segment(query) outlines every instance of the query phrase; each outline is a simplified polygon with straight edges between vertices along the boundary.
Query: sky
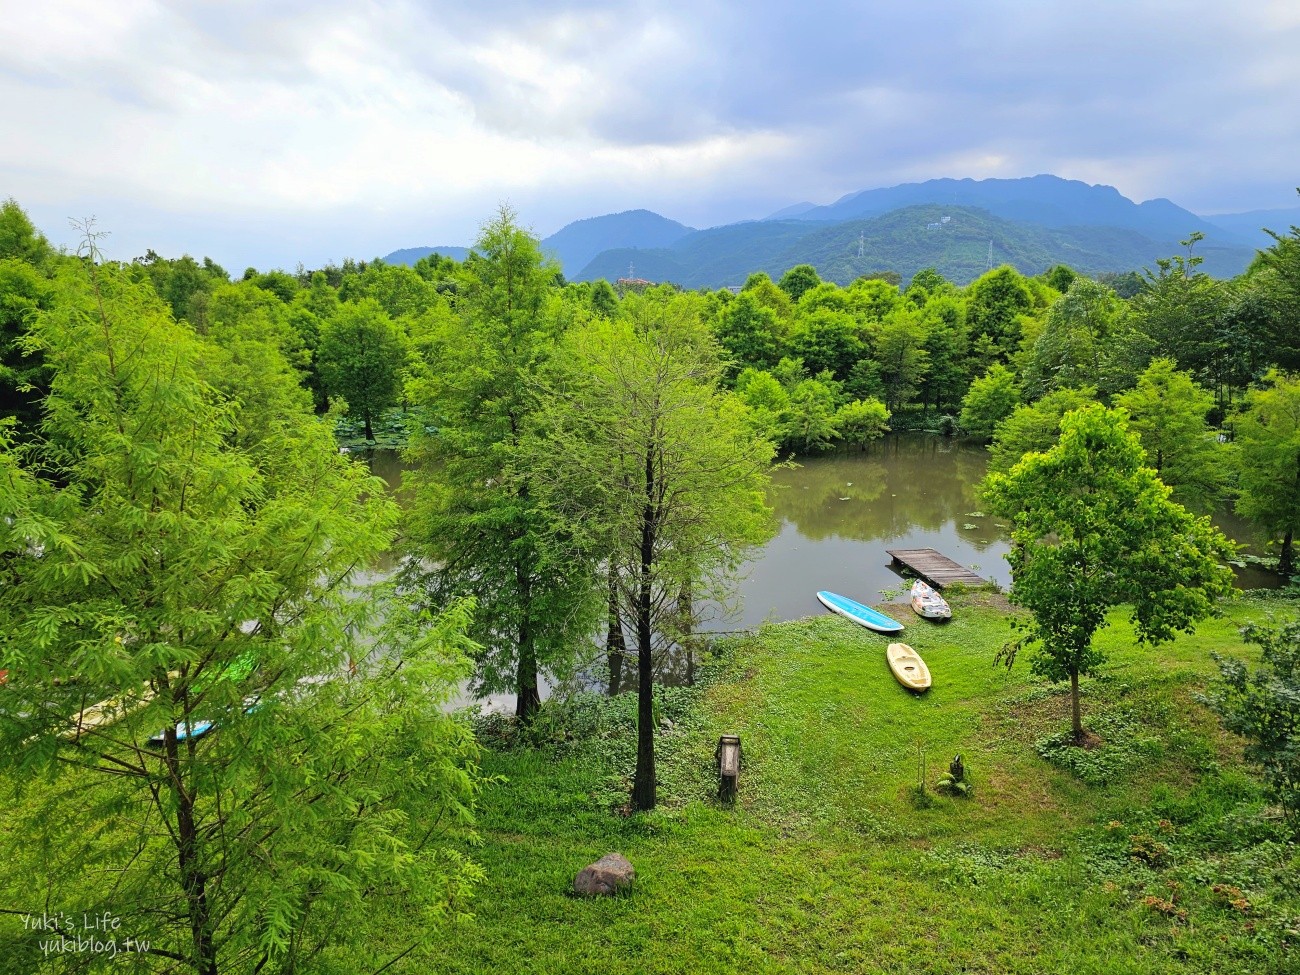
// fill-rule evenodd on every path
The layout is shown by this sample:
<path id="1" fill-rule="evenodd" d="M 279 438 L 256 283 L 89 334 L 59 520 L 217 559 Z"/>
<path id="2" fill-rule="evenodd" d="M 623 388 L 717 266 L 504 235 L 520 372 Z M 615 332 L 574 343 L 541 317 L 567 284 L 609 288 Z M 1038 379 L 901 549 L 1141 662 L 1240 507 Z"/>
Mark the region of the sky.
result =
<path id="1" fill-rule="evenodd" d="M 365 259 L 403 247 L 472 243 L 479 226 L 504 202 L 540 237 L 584 217 L 644 207 L 697 228 L 758 218 L 797 202 L 829 203 L 854 191 L 940 177 L 1017 177 L 1044 173 L 1113 186 L 1136 202 L 1163 196 L 1201 215 L 1300 206 L 1300 4 L 1294 0 L 1070 1 L 783 2 L 513 0 L 468 2 L 46 0 L 8 5 L 0 22 L 0 199 L 13 197 L 55 244 L 76 246 L 74 222 L 93 217 L 109 257 L 208 255 L 232 272 Z"/>

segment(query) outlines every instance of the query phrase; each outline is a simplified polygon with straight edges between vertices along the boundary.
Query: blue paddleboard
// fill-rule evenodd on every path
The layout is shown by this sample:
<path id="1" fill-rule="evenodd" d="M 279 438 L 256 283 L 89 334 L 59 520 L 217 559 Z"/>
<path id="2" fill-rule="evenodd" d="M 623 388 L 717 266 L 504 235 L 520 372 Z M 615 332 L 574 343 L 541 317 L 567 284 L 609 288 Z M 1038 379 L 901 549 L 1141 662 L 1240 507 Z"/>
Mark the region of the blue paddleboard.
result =
<path id="1" fill-rule="evenodd" d="M 883 614 L 846 597 L 827 591 L 819 591 L 816 595 L 818 600 L 830 610 L 872 630 L 884 633 L 901 632 L 904 628 L 902 624 Z"/>

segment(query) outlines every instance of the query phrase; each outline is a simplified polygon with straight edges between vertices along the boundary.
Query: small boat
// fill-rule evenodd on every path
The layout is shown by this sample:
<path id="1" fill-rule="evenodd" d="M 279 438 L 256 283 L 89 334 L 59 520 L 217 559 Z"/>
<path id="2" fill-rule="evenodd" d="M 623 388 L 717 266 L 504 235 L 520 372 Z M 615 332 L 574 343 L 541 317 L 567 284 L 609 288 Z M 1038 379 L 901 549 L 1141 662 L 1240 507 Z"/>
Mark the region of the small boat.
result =
<path id="1" fill-rule="evenodd" d="M 178 742 L 185 741 L 192 738 L 197 739 L 215 727 L 213 721 L 201 720 L 194 722 L 181 722 L 176 725 L 176 738 Z M 157 747 L 165 743 L 165 732 L 160 732 L 149 738 L 149 744 Z"/>
<path id="2" fill-rule="evenodd" d="M 923 691 L 931 687 L 931 677 L 927 666 L 917 653 L 908 644 L 896 643 L 889 643 L 886 653 L 888 664 L 899 683 L 910 690 Z"/>
<path id="3" fill-rule="evenodd" d="M 872 630 L 884 633 L 901 632 L 904 628 L 902 624 L 877 611 L 846 597 L 827 591 L 819 591 L 816 595 L 818 600 L 830 610 Z"/>
<path id="4" fill-rule="evenodd" d="M 154 697 L 154 692 L 146 687 L 137 692 L 119 695 L 86 707 L 69 718 L 68 727 L 58 733 L 61 739 L 76 740 L 95 731 L 100 731 L 123 719 L 148 704 Z"/>
<path id="5" fill-rule="evenodd" d="M 913 584 L 911 591 L 911 607 L 921 617 L 934 620 L 945 620 L 951 618 L 951 609 L 948 603 L 931 587 L 918 578 Z"/>

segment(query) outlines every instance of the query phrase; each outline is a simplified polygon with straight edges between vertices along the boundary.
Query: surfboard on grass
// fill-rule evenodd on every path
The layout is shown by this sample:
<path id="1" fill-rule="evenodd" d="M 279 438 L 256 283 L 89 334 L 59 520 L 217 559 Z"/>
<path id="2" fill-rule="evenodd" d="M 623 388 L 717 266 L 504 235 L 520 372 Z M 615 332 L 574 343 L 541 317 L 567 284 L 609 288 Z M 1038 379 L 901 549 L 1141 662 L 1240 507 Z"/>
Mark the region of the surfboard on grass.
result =
<path id="1" fill-rule="evenodd" d="M 887 633 L 901 632 L 904 628 L 902 624 L 883 614 L 852 599 L 827 591 L 820 591 L 816 594 L 819 601 L 832 611 L 863 626 L 878 632 Z"/>

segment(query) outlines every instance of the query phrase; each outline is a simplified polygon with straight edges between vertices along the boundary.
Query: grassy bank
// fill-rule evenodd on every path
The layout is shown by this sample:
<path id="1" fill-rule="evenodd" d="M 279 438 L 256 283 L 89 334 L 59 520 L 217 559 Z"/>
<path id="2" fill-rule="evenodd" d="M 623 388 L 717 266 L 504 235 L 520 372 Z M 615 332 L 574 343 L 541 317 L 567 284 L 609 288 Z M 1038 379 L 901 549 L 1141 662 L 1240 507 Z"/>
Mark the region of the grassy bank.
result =
<path id="1" fill-rule="evenodd" d="M 1287 972 L 1300 965 L 1294 930 L 1300 916 L 1296 848 L 1285 842 L 1239 759 L 1239 744 L 1225 736 L 1194 696 L 1213 672 L 1209 650 L 1245 654 L 1235 628 L 1267 607 L 1244 602 L 1171 646 L 1141 651 L 1121 622 L 1101 636 L 1114 656 L 1102 677 L 1085 683 L 1085 718 L 1108 742 L 1065 769 L 1039 755 L 1068 723 L 1067 697 L 1033 678 L 1024 662 L 1009 672 L 990 663 L 1007 634 L 1006 611 L 993 597 L 971 594 L 948 626 L 909 625 L 907 637 L 929 662 L 936 684 L 925 697 L 912 697 L 893 681 L 883 663 L 884 639 L 830 616 L 774 626 L 731 646 L 703 691 L 671 693 L 663 702 L 661 810 L 646 816 L 620 816 L 633 761 L 630 701 L 577 703 L 543 721 L 530 748 L 511 744 L 507 727 L 489 736 L 486 770 L 502 779 L 487 790 L 480 815 L 483 844 L 473 852 L 488 875 L 473 904 L 474 918 L 442 933 L 430 970 L 441 972 L 1170 972 Z M 633 860 L 639 875 L 631 896 L 587 902 L 568 895 L 575 870 L 615 848 Z M 712 752 L 718 734 L 730 731 L 743 737 L 745 760 L 737 806 L 726 810 L 713 801 Z M 915 795 L 922 756 L 930 785 L 960 751 L 976 787 L 971 799 Z"/>

